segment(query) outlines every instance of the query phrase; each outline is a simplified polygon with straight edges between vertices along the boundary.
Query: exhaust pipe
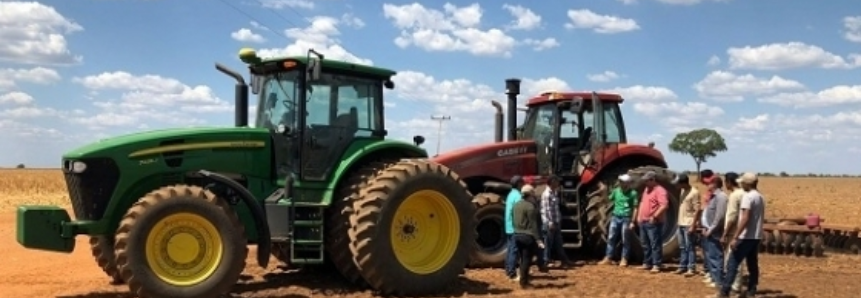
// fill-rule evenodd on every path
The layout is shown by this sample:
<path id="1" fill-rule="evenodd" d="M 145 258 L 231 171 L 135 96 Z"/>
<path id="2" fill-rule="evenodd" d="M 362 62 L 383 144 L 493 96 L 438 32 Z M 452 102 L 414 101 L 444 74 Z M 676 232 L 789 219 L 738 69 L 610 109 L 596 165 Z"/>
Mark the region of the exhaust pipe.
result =
<path id="1" fill-rule="evenodd" d="M 508 113 L 507 129 L 508 127 L 508 141 L 512 141 L 516 140 L 516 129 L 517 125 L 516 121 L 517 115 L 517 97 L 520 93 L 520 86 L 521 80 L 515 78 L 505 79 L 506 87 L 506 93 L 508 101 L 507 103 L 508 107 L 507 115 Z"/>
<path id="2" fill-rule="evenodd" d="M 248 127 L 248 86 L 240 73 L 230 69 L 223 65 L 216 63 L 215 65 L 217 70 L 235 79 L 236 80 L 235 91 L 235 127 Z"/>
<path id="3" fill-rule="evenodd" d="M 503 127 L 504 115 L 502 105 L 497 101 L 491 99 L 491 103 L 496 109 L 495 117 L 494 130 L 495 134 L 494 141 L 498 143 L 503 141 Z"/>

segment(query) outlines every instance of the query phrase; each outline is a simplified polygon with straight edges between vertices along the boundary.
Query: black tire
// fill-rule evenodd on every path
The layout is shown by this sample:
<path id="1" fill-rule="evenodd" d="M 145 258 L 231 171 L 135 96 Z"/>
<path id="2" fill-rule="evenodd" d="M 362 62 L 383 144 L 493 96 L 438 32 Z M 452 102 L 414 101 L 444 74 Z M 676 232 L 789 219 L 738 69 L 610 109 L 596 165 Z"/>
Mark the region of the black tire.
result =
<path id="1" fill-rule="evenodd" d="M 336 269 L 349 283 L 359 286 L 367 286 L 357 267 L 350 249 L 350 238 L 348 232 L 351 226 L 350 221 L 350 216 L 353 212 L 353 203 L 360 198 L 359 191 L 366 185 L 368 181 L 394 161 L 388 161 L 370 163 L 349 176 L 338 192 L 338 196 L 331 207 L 327 209 L 326 251 L 332 264 Z"/>
<path id="2" fill-rule="evenodd" d="M 453 171 L 442 165 L 423 159 L 413 159 L 401 161 L 386 168 L 373 178 L 368 183 L 360 192 L 360 200 L 354 201 L 349 234 L 351 240 L 350 245 L 353 259 L 366 282 L 383 295 L 422 296 L 450 288 L 457 278 L 464 270 L 469 260 L 469 253 L 475 240 L 473 218 L 475 209 L 471 202 L 471 197 L 464 184 Z M 391 231 L 394 226 L 403 224 L 405 237 L 414 236 L 412 232 L 425 230 L 422 226 L 425 219 L 417 220 L 415 225 L 408 224 L 412 219 L 394 219 L 405 199 L 418 192 L 427 190 L 434 191 L 441 195 L 453 210 L 449 210 L 452 221 L 448 223 L 453 230 L 437 234 L 447 236 L 452 249 L 451 256 L 439 256 L 446 259 L 439 267 L 420 273 L 413 272 L 400 262 L 392 240 Z M 438 242 L 424 243 L 416 249 L 440 249 L 437 245 L 446 243 Z M 413 209 L 416 216 L 425 216 L 426 210 Z M 427 218 L 445 218 L 446 215 L 437 216 L 431 212 Z M 441 229 L 445 228 L 445 224 L 432 224 Z"/>
<path id="3" fill-rule="evenodd" d="M 284 268 L 289 268 L 291 264 L 290 263 L 290 243 L 272 243 L 270 247 L 270 254 L 278 260 Z"/>
<path id="4" fill-rule="evenodd" d="M 504 220 L 505 204 L 504 200 L 497 194 L 493 193 L 479 193 L 473 198 L 472 202 L 476 209 L 474 220 L 476 223 L 476 237 L 474 246 L 470 254 L 470 262 L 469 266 L 472 268 L 498 268 L 503 266 L 507 250 L 507 240 L 505 232 L 505 224 Z"/>
<path id="5" fill-rule="evenodd" d="M 602 182 L 608 187 L 608 193 L 615 183 L 619 174 L 628 173 L 636 182 L 644 174 L 649 171 L 655 171 L 658 182 L 668 191 L 669 206 L 666 212 L 666 221 L 662 230 L 663 260 L 668 261 L 679 256 L 680 250 L 676 233 L 678 229 L 677 213 L 679 205 L 679 190 L 672 182 L 676 174 L 664 168 L 653 166 L 644 166 L 628 170 L 623 168 L 612 170 L 602 177 Z M 604 195 L 596 195 L 589 198 L 586 210 L 588 235 L 590 240 L 588 248 L 592 255 L 600 258 L 604 257 L 606 247 L 613 205 Z M 644 259 L 642 245 L 639 239 L 638 231 L 635 227 L 635 231 L 625 231 L 631 233 L 631 237 L 629 261 L 640 262 Z M 638 193 L 642 193 L 644 186 L 640 183 L 635 182 Z M 620 253 L 618 248 L 615 253 Z"/>
<path id="6" fill-rule="evenodd" d="M 124 282 L 120 274 L 116 264 L 116 260 L 114 252 L 114 240 L 112 236 L 92 236 L 89 241 L 91 249 L 91 252 L 98 265 L 111 279 L 111 284 L 116 285 L 123 284 Z"/>
<path id="7" fill-rule="evenodd" d="M 238 279 L 244 267 L 248 250 L 244 227 L 234 211 L 225 201 L 217 197 L 211 192 L 197 186 L 175 185 L 160 188 L 145 195 L 127 211 L 117 230 L 115 247 L 116 259 L 121 275 L 128 284 L 131 293 L 141 298 L 183 298 L 216 297 L 229 292 Z M 177 224 L 173 227 L 184 228 L 184 232 L 197 233 L 195 238 L 200 239 L 205 237 L 205 231 L 200 225 L 212 225 L 221 239 L 221 258 L 211 273 L 199 282 L 182 286 L 169 283 L 158 276 L 153 269 L 158 264 L 151 264 L 147 258 L 147 239 L 161 221 L 169 216 L 177 214 L 186 214 L 200 217 L 206 221 L 184 226 Z M 201 258 L 206 252 L 202 252 L 194 257 Z"/>

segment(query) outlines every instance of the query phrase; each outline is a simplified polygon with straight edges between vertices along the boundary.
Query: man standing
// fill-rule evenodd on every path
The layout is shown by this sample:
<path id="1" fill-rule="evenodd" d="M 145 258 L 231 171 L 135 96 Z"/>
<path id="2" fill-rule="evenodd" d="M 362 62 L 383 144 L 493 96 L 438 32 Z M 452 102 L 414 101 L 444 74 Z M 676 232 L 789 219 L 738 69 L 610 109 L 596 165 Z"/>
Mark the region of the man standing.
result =
<path id="1" fill-rule="evenodd" d="M 727 206 L 727 211 L 725 219 L 725 228 L 722 237 L 726 243 L 731 242 L 733 233 L 737 230 L 737 225 L 739 214 L 741 200 L 745 192 L 738 183 L 739 174 L 733 172 L 729 172 L 725 174 L 726 189 L 729 194 Z M 738 274 L 733 281 L 732 288 L 735 291 L 741 291 L 742 274 Z M 732 248 L 728 246 L 725 255 L 725 261 L 728 267 L 729 259 L 732 253 Z M 740 263 L 740 268 L 743 268 L 744 263 Z M 725 281 L 730 283 L 730 280 Z M 739 269 L 741 272 L 743 269 Z"/>
<path id="2" fill-rule="evenodd" d="M 714 172 L 709 169 L 704 169 L 699 174 L 699 182 L 706 186 L 707 189 L 702 195 L 700 206 L 704 207 L 707 206 L 712 196 L 711 192 L 708 188 L 715 176 Z M 695 242 L 700 248 L 703 257 L 704 263 L 703 269 L 704 281 L 707 285 L 713 283 L 710 276 L 708 262 L 705 261 L 706 249 L 706 239 L 698 233 L 696 237 L 698 241 Z M 695 214 L 697 215 L 695 220 L 697 228 L 701 229 L 705 226 L 704 214 L 702 208 Z"/>
<path id="3" fill-rule="evenodd" d="M 762 236 L 766 205 L 765 200 L 757 188 L 758 184 L 757 174 L 748 172 L 742 175 L 737 181 L 745 192 L 741 200 L 737 228 L 729 244 L 732 251 L 727 267 L 727 280 L 733 280 L 738 273 L 739 264 L 744 260 L 747 264 L 749 276 L 746 292 L 748 298 L 754 297 L 757 289 L 759 277 L 758 250 Z M 716 297 L 724 298 L 729 296 L 730 284 L 725 282 Z"/>
<path id="4" fill-rule="evenodd" d="M 516 175 L 511 178 L 510 183 L 512 188 L 507 197 L 505 203 L 505 231 L 507 238 L 507 252 L 505 262 L 505 269 L 508 277 L 513 280 L 517 278 L 516 268 L 517 260 L 517 247 L 513 238 L 514 231 L 513 218 L 513 211 L 515 204 L 521 200 L 522 196 L 520 191 L 522 186 L 524 185 L 524 181 L 522 177 Z"/>
<path id="5" fill-rule="evenodd" d="M 696 260 L 694 248 L 694 235 L 696 231 L 695 221 L 697 212 L 700 210 L 700 195 L 698 190 L 690 185 L 688 175 L 679 175 L 674 182 L 681 188 L 680 198 L 682 198 L 678 212 L 678 236 L 681 253 L 679 269 L 675 273 L 683 274 L 687 277 L 695 275 Z"/>
<path id="6" fill-rule="evenodd" d="M 599 264 L 604 265 L 611 264 L 613 255 L 615 254 L 615 249 L 621 235 L 622 248 L 621 251 L 621 259 L 618 266 L 625 267 L 628 265 L 629 251 L 629 236 L 636 220 L 634 209 L 639 203 L 638 194 L 636 190 L 631 187 L 631 177 L 627 174 L 623 174 L 618 177 L 619 185 L 612 190 L 608 198 L 613 204 L 612 216 L 610 221 L 605 258 Z"/>
<path id="7" fill-rule="evenodd" d="M 532 259 L 540 250 L 545 248 L 542 238 L 540 234 L 541 220 L 540 212 L 537 205 L 538 203 L 535 197 L 532 185 L 524 185 L 521 191 L 523 198 L 515 204 L 513 211 L 513 217 L 514 231 L 513 238 L 519 252 L 520 259 L 519 276 L 519 281 L 521 288 L 526 288 L 530 287 L 529 280 L 530 282 L 529 270 L 531 266 Z M 539 262 L 539 268 L 543 270 L 543 265 Z"/>
<path id="8" fill-rule="evenodd" d="M 728 200 L 726 194 L 722 191 L 723 181 L 720 177 L 715 177 L 709 185 L 709 189 L 712 194 L 712 198 L 709 203 L 704 212 L 703 221 L 704 228 L 702 235 L 704 239 L 705 253 L 704 261 L 709 268 L 709 272 L 712 282 L 709 286 L 718 287 L 723 284 L 724 262 L 724 244 L 723 233 L 727 202 Z"/>
<path id="9" fill-rule="evenodd" d="M 568 267 L 572 265 L 565 252 L 563 246 L 562 234 L 560 228 L 561 220 L 559 195 L 558 197 L 560 184 L 557 176 L 549 176 L 546 189 L 542 192 L 540 203 L 541 207 L 540 212 L 543 225 L 542 226 L 544 234 L 544 242 L 546 247 L 543 251 L 543 260 L 546 264 L 550 264 L 553 253 L 557 255 L 558 260 L 561 261 L 563 267 Z"/>
<path id="10" fill-rule="evenodd" d="M 644 254 L 643 269 L 656 273 L 660 272 L 662 268 L 662 232 L 664 217 L 664 213 L 668 207 L 667 190 L 657 183 L 656 178 L 656 173 L 653 171 L 649 171 L 644 174 L 642 178 L 645 182 L 645 187 L 637 213 L 637 217 L 640 228 L 640 238 L 642 243 Z"/>

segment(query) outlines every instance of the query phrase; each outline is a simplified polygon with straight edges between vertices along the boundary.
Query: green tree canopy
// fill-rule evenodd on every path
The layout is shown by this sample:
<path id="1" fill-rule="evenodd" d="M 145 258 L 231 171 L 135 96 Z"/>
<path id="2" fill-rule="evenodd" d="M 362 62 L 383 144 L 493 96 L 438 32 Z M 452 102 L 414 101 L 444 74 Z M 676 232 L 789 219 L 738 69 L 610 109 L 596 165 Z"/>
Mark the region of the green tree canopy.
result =
<path id="1" fill-rule="evenodd" d="M 728 150 L 724 139 L 717 131 L 710 129 L 703 128 L 677 134 L 670 143 L 668 147 L 670 151 L 691 156 L 696 164 L 697 175 L 699 175 L 701 164 L 707 162 L 707 158 L 716 157 L 718 152 L 724 152 Z"/>

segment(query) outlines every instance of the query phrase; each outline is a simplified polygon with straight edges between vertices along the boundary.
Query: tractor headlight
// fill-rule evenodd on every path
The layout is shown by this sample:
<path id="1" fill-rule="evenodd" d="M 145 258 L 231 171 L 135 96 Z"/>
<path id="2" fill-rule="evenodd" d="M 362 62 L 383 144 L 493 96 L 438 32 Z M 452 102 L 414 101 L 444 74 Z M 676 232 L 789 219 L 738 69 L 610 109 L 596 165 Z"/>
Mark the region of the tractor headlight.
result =
<path id="1" fill-rule="evenodd" d="M 69 171 L 73 173 L 82 173 L 86 170 L 87 166 L 85 162 L 79 161 L 73 161 L 71 164 Z"/>

